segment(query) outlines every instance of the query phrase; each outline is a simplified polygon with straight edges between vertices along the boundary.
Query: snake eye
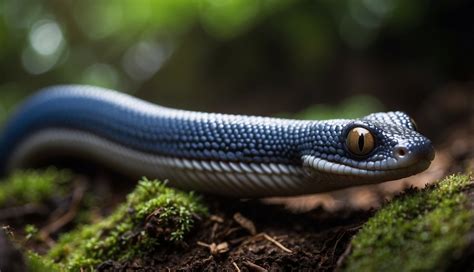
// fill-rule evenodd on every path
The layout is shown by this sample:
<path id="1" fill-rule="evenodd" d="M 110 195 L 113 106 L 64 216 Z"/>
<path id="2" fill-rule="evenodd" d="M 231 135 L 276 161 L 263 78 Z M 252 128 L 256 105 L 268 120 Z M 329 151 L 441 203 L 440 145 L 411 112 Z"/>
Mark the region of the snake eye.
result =
<path id="1" fill-rule="evenodd" d="M 373 134 L 368 130 L 364 128 L 360 127 L 355 127 L 350 130 L 347 136 L 346 143 L 348 150 L 355 155 L 359 156 L 363 156 L 368 154 L 374 149 L 375 143 Z"/>

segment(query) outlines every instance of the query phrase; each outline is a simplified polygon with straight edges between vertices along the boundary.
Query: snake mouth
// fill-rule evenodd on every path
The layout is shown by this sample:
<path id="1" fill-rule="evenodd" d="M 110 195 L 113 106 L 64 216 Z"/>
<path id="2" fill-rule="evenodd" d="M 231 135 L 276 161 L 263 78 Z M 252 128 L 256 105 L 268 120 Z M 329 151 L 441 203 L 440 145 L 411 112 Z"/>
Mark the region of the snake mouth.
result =
<path id="1" fill-rule="evenodd" d="M 303 156 L 303 167 L 308 171 L 311 176 L 316 176 L 322 173 L 326 176 L 345 176 L 347 177 L 375 179 L 382 181 L 398 179 L 413 175 L 421 172 L 427 169 L 431 165 L 431 160 L 425 159 L 420 160 L 413 164 L 397 168 L 385 169 L 375 169 L 359 168 L 329 161 L 316 157 L 308 155 Z"/>

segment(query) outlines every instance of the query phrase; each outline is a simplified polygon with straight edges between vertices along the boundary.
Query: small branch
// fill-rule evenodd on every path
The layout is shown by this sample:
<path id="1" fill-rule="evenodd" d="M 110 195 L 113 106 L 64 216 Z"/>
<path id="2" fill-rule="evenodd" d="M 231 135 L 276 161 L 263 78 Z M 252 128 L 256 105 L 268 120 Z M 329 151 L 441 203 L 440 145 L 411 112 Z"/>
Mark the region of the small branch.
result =
<path id="1" fill-rule="evenodd" d="M 210 248 L 210 244 L 205 243 L 201 241 L 197 241 L 197 245 L 205 247 Z"/>
<path id="2" fill-rule="evenodd" d="M 338 259 L 336 263 L 336 271 L 340 271 L 340 270 L 344 263 L 346 259 L 350 254 L 352 251 L 352 242 L 350 242 L 348 246 L 346 248 L 343 253 Z"/>
<path id="3" fill-rule="evenodd" d="M 235 213 L 233 216 L 233 218 L 239 225 L 245 229 L 252 235 L 256 235 L 257 231 L 255 225 L 252 220 L 249 219 L 245 217 L 241 214 L 239 213 Z"/>
<path id="4" fill-rule="evenodd" d="M 224 221 L 225 220 L 221 217 L 216 215 L 211 215 L 209 218 L 210 221 L 213 221 L 219 223 L 223 223 Z"/>
<path id="5" fill-rule="evenodd" d="M 235 232 L 241 229 L 241 227 L 233 227 L 235 228 L 231 228 L 227 230 L 224 234 L 224 237 L 226 237 Z"/>
<path id="6" fill-rule="evenodd" d="M 232 264 L 236 270 L 237 272 L 241 272 L 240 268 L 238 266 L 235 262 L 232 262 Z"/>
<path id="7" fill-rule="evenodd" d="M 214 240 L 215 239 L 215 235 L 217 231 L 219 225 L 217 224 L 219 223 L 214 223 L 214 224 L 211 231 L 210 240 Z"/>
<path id="8" fill-rule="evenodd" d="M 271 242 L 284 251 L 288 253 L 292 253 L 292 250 L 289 249 L 284 246 L 279 242 L 274 239 L 265 233 L 261 233 L 262 236 L 266 239 Z"/>
<path id="9" fill-rule="evenodd" d="M 260 272 L 268 272 L 268 270 L 260 266 L 249 261 L 244 261 L 243 263 L 254 270 Z"/>
<path id="10" fill-rule="evenodd" d="M 345 235 L 347 233 L 345 232 L 346 231 L 342 232 L 342 234 L 338 236 L 336 241 L 333 247 L 331 258 L 331 262 L 333 262 L 334 257 L 336 253 L 337 247 L 339 243 Z"/>
<path id="11" fill-rule="evenodd" d="M 229 246 L 227 242 L 220 243 L 218 244 L 214 243 L 208 244 L 201 241 L 197 241 L 197 243 L 200 247 L 201 246 L 209 248 L 211 254 L 214 255 L 215 255 L 227 252 L 229 250 Z"/>
<path id="12" fill-rule="evenodd" d="M 47 241 L 51 233 L 54 233 L 73 220 L 79 210 L 81 202 L 86 191 L 86 187 L 84 182 L 78 182 L 73 192 L 71 203 L 67 212 L 57 219 L 53 221 L 49 224 L 42 228 L 39 233 L 39 237 Z"/>

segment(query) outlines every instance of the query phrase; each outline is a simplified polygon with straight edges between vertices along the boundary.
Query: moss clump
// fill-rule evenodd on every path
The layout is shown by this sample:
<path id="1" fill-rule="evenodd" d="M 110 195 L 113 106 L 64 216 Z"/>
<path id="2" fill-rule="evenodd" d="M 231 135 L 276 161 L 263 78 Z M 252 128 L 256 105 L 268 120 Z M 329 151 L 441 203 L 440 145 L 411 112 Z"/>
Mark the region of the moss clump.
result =
<path id="1" fill-rule="evenodd" d="M 0 208 L 7 206 L 20 205 L 28 203 L 37 203 L 50 198 L 58 193 L 64 191 L 64 184 L 68 182 L 71 178 L 71 172 L 64 170 L 58 170 L 55 168 L 50 168 L 41 171 L 37 170 L 24 170 L 15 172 L 5 180 L 0 181 Z"/>
<path id="2" fill-rule="evenodd" d="M 474 212 L 468 208 L 469 199 L 463 191 L 472 181 L 472 177 L 465 175 L 452 175 L 434 185 L 428 186 L 422 190 L 412 190 L 396 198 L 388 204 L 366 223 L 361 231 L 357 234 L 352 243 L 353 251 L 346 261 L 345 271 L 443 271 L 459 257 L 466 245 L 466 237 L 474 226 Z"/>
<path id="3" fill-rule="evenodd" d="M 35 272 L 54 272 L 65 271 L 60 268 L 58 264 L 56 264 L 51 260 L 42 256 L 41 256 L 34 252 L 30 251 L 29 250 L 26 254 L 26 266 L 28 267 L 28 271 Z"/>
<path id="4" fill-rule="evenodd" d="M 61 263 L 64 269 L 76 271 L 83 269 L 92 270 L 95 266 L 107 260 L 125 261 L 145 254 L 163 242 L 180 240 L 193 226 L 195 216 L 206 213 L 205 208 L 193 193 L 185 193 L 166 187 L 164 183 L 144 179 L 139 182 L 136 189 L 127 197 L 126 203 L 118 207 L 114 213 L 97 224 L 85 226 L 64 235 L 60 238 L 58 244 L 50 250 L 48 256 L 57 262 Z"/>

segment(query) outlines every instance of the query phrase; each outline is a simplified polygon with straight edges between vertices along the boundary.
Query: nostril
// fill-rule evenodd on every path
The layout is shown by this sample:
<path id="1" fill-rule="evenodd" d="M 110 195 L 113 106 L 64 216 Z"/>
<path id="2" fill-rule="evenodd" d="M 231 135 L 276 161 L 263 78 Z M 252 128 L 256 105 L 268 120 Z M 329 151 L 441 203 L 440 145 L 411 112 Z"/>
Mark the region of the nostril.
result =
<path id="1" fill-rule="evenodd" d="M 395 148 L 394 153 L 397 158 L 401 158 L 405 157 L 408 153 L 408 151 L 406 147 L 405 147 L 400 146 Z"/>

